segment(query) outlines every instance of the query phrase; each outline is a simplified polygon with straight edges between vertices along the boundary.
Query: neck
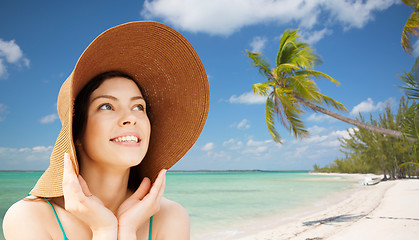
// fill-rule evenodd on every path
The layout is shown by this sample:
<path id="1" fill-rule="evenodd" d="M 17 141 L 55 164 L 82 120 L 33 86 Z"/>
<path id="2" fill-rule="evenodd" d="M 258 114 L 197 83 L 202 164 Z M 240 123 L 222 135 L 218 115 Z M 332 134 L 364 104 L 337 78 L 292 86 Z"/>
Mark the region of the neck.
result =
<path id="1" fill-rule="evenodd" d="M 116 214 L 119 207 L 122 203 L 126 200 L 130 193 L 128 189 L 127 190 L 129 175 L 129 169 L 115 169 L 114 167 L 110 166 L 105 167 L 96 165 L 96 164 L 87 162 L 83 162 L 83 167 L 80 171 L 81 176 L 85 179 L 91 193 L 100 199 L 106 207 Z M 82 170 L 87 169 L 84 171 Z"/>

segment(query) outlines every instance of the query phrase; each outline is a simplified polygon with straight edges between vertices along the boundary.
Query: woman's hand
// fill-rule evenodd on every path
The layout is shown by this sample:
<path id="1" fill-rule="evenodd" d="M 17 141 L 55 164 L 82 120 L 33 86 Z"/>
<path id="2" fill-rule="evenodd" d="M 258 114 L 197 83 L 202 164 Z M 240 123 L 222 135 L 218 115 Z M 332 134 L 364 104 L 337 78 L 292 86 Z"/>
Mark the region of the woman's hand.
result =
<path id="1" fill-rule="evenodd" d="M 160 202 L 164 192 L 166 175 L 167 170 L 163 169 L 159 174 L 151 189 L 150 188 L 151 182 L 149 178 L 144 178 L 139 187 L 129 198 L 122 203 L 117 212 L 118 224 L 118 239 L 136 239 L 136 234 L 137 230 L 155 214 L 160 210 Z"/>
<path id="2" fill-rule="evenodd" d="M 114 214 L 108 209 L 104 205 L 101 200 L 91 193 L 85 181 L 81 175 L 77 177 L 72 163 L 69 154 L 65 152 L 64 159 L 63 188 L 65 204 L 65 209 L 81 220 L 90 227 L 93 233 L 93 239 L 117 239 L 118 221 Z"/>

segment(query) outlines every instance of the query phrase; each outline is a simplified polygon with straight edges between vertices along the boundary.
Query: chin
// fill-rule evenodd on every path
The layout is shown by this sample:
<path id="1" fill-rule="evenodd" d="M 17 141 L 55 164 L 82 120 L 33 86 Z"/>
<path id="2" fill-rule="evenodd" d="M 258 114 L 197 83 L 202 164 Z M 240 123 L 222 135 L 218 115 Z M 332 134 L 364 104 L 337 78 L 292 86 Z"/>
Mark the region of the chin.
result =
<path id="1" fill-rule="evenodd" d="M 137 155 L 128 154 L 125 154 L 121 155 L 123 156 L 119 155 L 114 159 L 117 159 L 117 162 L 128 166 L 128 167 L 132 167 L 140 164 L 143 159 L 145 155 L 146 154 L 142 155 L 135 154 Z"/>

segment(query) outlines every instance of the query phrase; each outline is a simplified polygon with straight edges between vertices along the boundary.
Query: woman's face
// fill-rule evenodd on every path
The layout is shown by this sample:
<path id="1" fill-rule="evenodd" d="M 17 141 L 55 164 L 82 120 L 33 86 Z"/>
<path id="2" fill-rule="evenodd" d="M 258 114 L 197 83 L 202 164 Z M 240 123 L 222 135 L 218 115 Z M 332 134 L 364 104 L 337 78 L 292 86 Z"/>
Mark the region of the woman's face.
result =
<path id="1" fill-rule="evenodd" d="M 85 131 L 81 140 L 81 146 L 79 150 L 82 162 L 91 161 L 91 163 L 104 164 L 107 166 L 128 168 L 139 164 L 144 157 L 148 148 L 151 129 L 150 123 L 146 113 L 146 103 L 141 92 L 137 86 L 132 80 L 121 77 L 114 77 L 104 81 L 97 89 L 93 91 L 90 97 Z"/>

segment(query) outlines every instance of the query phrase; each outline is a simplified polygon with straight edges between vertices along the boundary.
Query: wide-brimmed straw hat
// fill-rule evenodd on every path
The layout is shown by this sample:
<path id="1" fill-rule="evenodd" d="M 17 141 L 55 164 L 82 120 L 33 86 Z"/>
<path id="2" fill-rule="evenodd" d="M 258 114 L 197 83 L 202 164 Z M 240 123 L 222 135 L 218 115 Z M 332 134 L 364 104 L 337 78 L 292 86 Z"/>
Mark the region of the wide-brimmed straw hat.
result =
<path id="1" fill-rule="evenodd" d="M 102 73 L 110 71 L 118 71 L 130 75 L 141 87 L 149 108 L 148 112 L 151 125 L 151 134 L 148 152 L 139 167 L 141 176 L 155 179 L 161 169 L 169 169 L 189 150 L 198 138 L 205 123 L 209 107 L 209 89 L 207 76 L 202 63 L 191 45 L 180 33 L 161 23 L 145 21 L 143 22 L 131 22 L 114 27 L 102 33 L 88 46 L 79 59 L 73 71 L 63 84 L 60 90 L 57 103 L 58 113 L 62 124 L 62 128 L 57 139 L 50 158 L 50 165 L 40 178 L 30 194 L 41 197 L 55 197 L 62 196 L 63 158 L 65 152 L 69 153 L 78 174 L 78 167 L 72 133 L 73 111 L 74 99 L 89 80 Z"/>

